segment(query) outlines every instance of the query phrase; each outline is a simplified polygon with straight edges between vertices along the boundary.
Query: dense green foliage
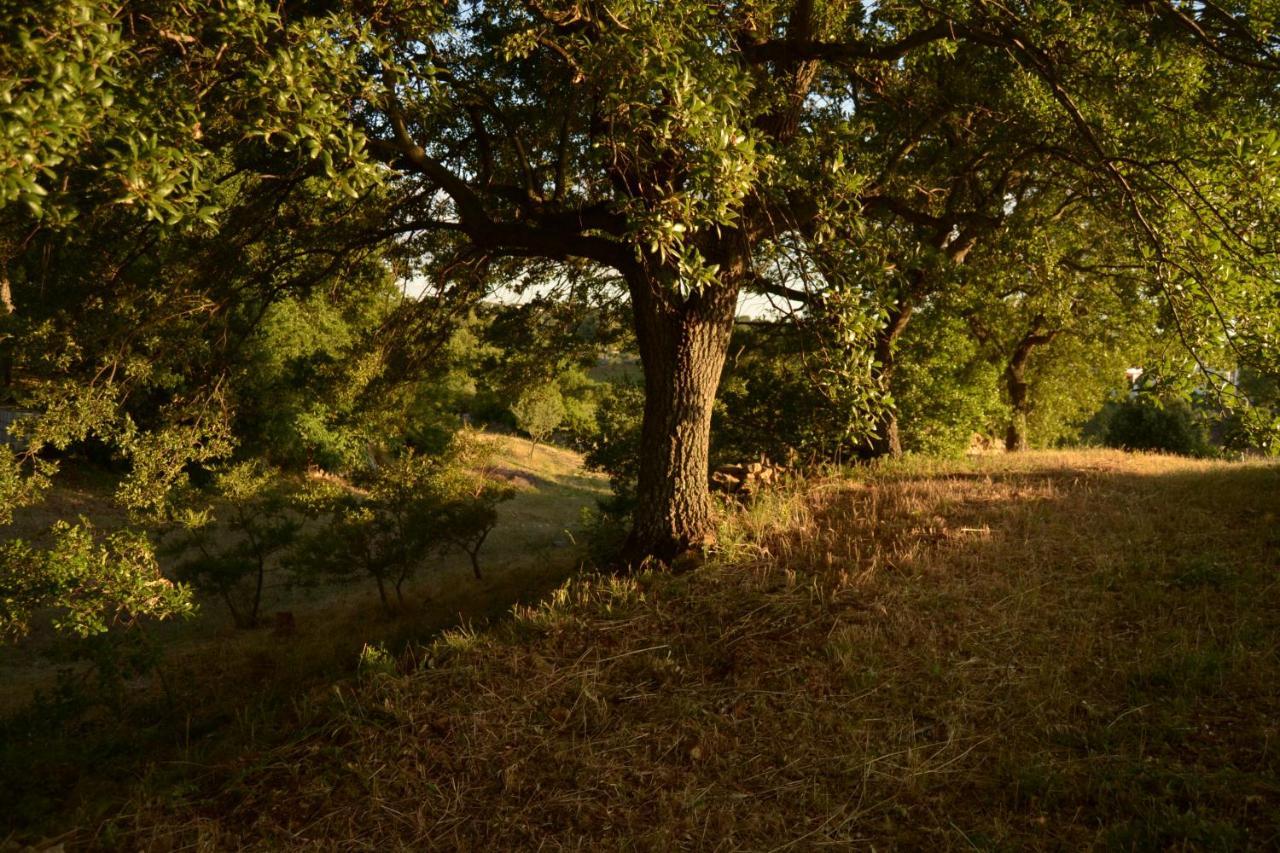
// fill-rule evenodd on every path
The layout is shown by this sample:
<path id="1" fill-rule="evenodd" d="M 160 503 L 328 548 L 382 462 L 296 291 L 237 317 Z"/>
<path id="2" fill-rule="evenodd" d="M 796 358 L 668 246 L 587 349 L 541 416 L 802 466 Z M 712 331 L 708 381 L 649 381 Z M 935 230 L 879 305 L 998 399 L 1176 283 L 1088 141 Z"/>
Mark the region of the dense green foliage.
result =
<path id="1" fill-rule="evenodd" d="M 1155 394 L 1137 394 L 1131 398 L 1115 404 L 1108 413 L 1105 442 L 1108 446 L 1131 450 L 1164 452 L 1190 456 L 1204 456 L 1210 453 L 1208 432 L 1204 423 L 1186 402 L 1181 400 L 1160 400 Z"/>
<path id="2" fill-rule="evenodd" d="M 31 630 L 34 618 L 48 614 L 54 629 L 85 638 L 114 628 L 126 627 L 143 618 L 180 615 L 191 612 L 189 592 L 162 575 L 146 536 L 129 532 L 100 534 L 83 519 L 78 525 L 57 521 L 49 531 L 50 544 L 42 548 L 17 539 L 4 545 L 0 557 L 0 631 L 6 639 L 19 638 Z"/>
<path id="3" fill-rule="evenodd" d="M 18 216 L 9 206 L 19 204 L 34 221 L 72 219 L 88 205 L 114 205 L 125 214 L 135 208 L 148 219 L 170 223 L 192 218 L 210 223 L 224 204 L 217 185 L 228 176 L 217 156 L 218 147 L 247 139 L 276 140 L 300 157 L 320 157 L 335 189 L 353 192 L 373 175 L 365 168 L 344 173 L 340 166 L 358 164 L 361 139 L 330 94 L 353 85 L 360 29 L 340 16 L 304 17 L 287 23 L 279 8 L 263 2 L 113 3 L 89 0 L 19 2 L 8 0 L 0 7 L 5 23 L 0 45 L 0 157 L 0 205 L 7 217 Z"/>
<path id="4" fill-rule="evenodd" d="M 907 330 L 900 346 L 901 365 L 894 378 L 894 393 L 902 423 L 904 451 L 955 456 L 967 451 L 974 436 L 991 436 L 1007 417 L 1007 404 L 1001 400 L 1000 383 L 1001 367 L 985 358 L 964 319 L 944 312 L 923 310 Z"/>
<path id="5" fill-rule="evenodd" d="M 628 513 L 634 496 L 639 464 L 638 458 L 644 401 L 644 390 L 632 384 L 616 384 L 597 408 L 598 439 L 585 456 L 586 465 L 594 469 L 607 473 L 610 477 L 615 495 L 622 500 Z"/>
<path id="6" fill-rule="evenodd" d="M 867 330 L 875 320 L 867 317 L 861 335 L 855 335 L 850 322 L 805 322 L 795 329 L 784 323 L 760 326 L 740 325 L 736 332 L 737 347 L 729 360 L 720 386 L 713 426 L 713 458 L 727 463 L 753 460 L 762 454 L 779 463 L 786 462 L 849 459 L 874 426 L 874 413 L 884 402 L 873 382 Z M 841 331 L 838 337 L 829 334 L 834 327 Z M 828 304 L 828 313 L 834 313 L 835 305 Z"/>

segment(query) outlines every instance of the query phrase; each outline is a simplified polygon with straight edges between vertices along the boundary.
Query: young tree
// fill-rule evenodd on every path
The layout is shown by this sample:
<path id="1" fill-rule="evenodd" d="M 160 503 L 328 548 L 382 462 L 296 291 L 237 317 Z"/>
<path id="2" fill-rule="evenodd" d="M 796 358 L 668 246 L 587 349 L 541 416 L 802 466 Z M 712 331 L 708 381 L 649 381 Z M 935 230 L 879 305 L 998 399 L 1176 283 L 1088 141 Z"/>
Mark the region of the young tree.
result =
<path id="1" fill-rule="evenodd" d="M 429 483 L 430 498 L 436 505 L 436 520 L 434 527 L 443 542 L 464 552 L 468 556 L 475 578 L 482 580 L 479 552 L 498 522 L 498 505 L 514 498 L 516 493 L 513 487 L 494 480 L 489 466 L 494 450 L 493 444 L 478 433 L 465 428 L 454 434 L 440 461 L 436 465 Z"/>
<path id="2" fill-rule="evenodd" d="M 170 552 L 180 556 L 175 572 L 176 576 L 223 598 L 238 628 L 257 628 L 268 566 L 293 543 L 300 526 L 287 490 L 278 483 L 278 474 L 254 463 L 239 463 L 216 475 L 214 485 L 217 505 L 186 514 L 183 533 L 167 547 Z"/>
<path id="3" fill-rule="evenodd" d="M 388 588 L 394 592 L 398 607 L 404 608 L 403 586 L 430 556 L 455 546 L 467 554 L 475 577 L 481 579 L 479 552 L 497 522 L 497 504 L 514 497 L 514 490 L 490 481 L 482 468 L 489 449 L 466 430 L 457 434 L 444 453 L 433 458 L 408 452 L 376 470 L 363 489 L 349 489 L 326 483 L 319 485 L 311 499 L 313 514 L 324 517 L 324 524 L 303 543 L 292 562 L 303 579 L 313 579 L 317 573 L 343 577 L 361 574 L 374 578 L 385 612 L 393 614 Z"/>
<path id="4" fill-rule="evenodd" d="M 301 546 L 292 561 L 303 579 L 314 579 L 316 573 L 344 578 L 362 574 L 374 579 L 384 611 L 391 616 L 394 612 L 387 588 L 394 592 L 397 606 L 404 608 L 403 586 L 432 551 L 440 547 L 437 525 L 438 507 L 426 487 L 432 471 L 429 459 L 410 453 L 378 469 L 364 490 L 348 489 L 322 483 L 311 501 L 313 512 L 325 518 L 322 524 Z"/>
<path id="5" fill-rule="evenodd" d="M 566 413 L 564 401 L 559 389 L 553 382 L 528 389 L 522 393 L 512 406 L 512 412 L 519 428 L 530 435 L 530 459 L 538 444 L 546 440 L 563 421 Z"/>

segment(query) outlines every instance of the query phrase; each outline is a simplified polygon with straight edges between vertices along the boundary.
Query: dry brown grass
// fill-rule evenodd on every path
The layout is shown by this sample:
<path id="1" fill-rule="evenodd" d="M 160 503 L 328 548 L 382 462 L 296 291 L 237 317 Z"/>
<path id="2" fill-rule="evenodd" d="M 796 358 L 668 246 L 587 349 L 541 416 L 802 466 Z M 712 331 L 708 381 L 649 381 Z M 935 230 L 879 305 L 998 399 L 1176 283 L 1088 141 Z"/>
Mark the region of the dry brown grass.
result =
<path id="1" fill-rule="evenodd" d="M 723 554 L 696 572 L 574 580 L 541 606 L 516 610 L 511 620 L 485 632 L 454 631 L 351 684 L 315 694 L 295 707 L 293 741 L 207 768 L 193 788 L 150 784 L 107 834 L 81 833 L 80 841 L 150 849 L 724 850 L 901 849 L 1265 849 L 1280 844 L 1279 670 L 1280 468 L 1091 452 L 980 458 L 961 463 L 907 462 L 770 496 L 726 520 Z"/>

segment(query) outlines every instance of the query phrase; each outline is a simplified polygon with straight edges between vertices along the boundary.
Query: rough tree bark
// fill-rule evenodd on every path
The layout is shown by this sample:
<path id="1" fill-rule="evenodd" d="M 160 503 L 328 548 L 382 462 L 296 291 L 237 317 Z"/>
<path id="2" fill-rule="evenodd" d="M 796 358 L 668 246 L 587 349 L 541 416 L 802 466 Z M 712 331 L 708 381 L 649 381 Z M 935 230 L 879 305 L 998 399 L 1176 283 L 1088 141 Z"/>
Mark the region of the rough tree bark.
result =
<path id="1" fill-rule="evenodd" d="M 1011 407 L 1011 417 L 1006 436 L 1006 452 L 1020 452 L 1028 449 L 1027 421 L 1030 408 L 1029 388 L 1025 375 L 1030 356 L 1036 348 L 1051 343 L 1060 330 L 1041 331 L 1046 320 L 1041 316 L 1037 316 L 1028 332 L 1017 344 L 1005 370 L 1005 376 Z"/>
<path id="2" fill-rule="evenodd" d="M 632 561 L 651 556 L 666 562 L 687 551 L 705 548 L 715 542 L 708 474 L 712 406 L 727 353 L 736 309 L 739 281 L 735 268 L 722 269 L 720 284 L 680 299 L 663 278 L 638 270 L 628 274 L 637 338 L 645 379 L 645 399 L 635 514 L 625 556 Z"/>
<path id="3" fill-rule="evenodd" d="M 741 288 L 749 275 L 752 241 L 747 229 L 717 229 L 719 237 L 707 239 L 701 253 L 719 268 L 715 284 L 680 298 L 672 275 L 645 264 L 626 271 L 646 387 L 635 513 L 625 556 L 631 560 L 653 557 L 667 562 L 686 551 L 704 549 L 715 541 L 708 472 L 712 407 L 727 354 Z M 777 143 L 794 137 L 819 63 L 814 60 L 785 59 L 777 63 L 774 74 L 787 93 L 785 104 L 757 120 L 757 128 Z M 814 19 L 814 0 L 797 0 L 787 23 L 787 37 L 803 42 L 811 38 Z M 769 221 L 770 217 L 745 214 L 742 221 Z"/>

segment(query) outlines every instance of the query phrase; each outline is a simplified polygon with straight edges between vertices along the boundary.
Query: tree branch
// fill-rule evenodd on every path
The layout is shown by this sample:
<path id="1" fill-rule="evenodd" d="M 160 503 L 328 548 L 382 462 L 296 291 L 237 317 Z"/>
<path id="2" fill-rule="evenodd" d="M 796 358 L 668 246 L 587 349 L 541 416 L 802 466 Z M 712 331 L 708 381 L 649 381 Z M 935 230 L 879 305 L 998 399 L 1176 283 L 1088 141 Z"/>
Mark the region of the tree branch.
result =
<path id="1" fill-rule="evenodd" d="M 863 41 L 838 42 L 793 38 L 774 39 L 741 47 L 748 61 L 755 63 L 769 62 L 787 64 L 815 60 L 824 61 L 839 65 L 868 60 L 890 62 L 901 59 L 913 50 L 929 43 L 957 38 L 951 22 L 942 22 L 908 35 L 894 42 L 878 43 Z"/>

